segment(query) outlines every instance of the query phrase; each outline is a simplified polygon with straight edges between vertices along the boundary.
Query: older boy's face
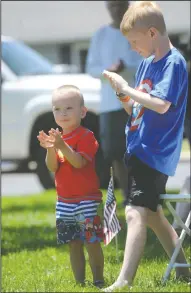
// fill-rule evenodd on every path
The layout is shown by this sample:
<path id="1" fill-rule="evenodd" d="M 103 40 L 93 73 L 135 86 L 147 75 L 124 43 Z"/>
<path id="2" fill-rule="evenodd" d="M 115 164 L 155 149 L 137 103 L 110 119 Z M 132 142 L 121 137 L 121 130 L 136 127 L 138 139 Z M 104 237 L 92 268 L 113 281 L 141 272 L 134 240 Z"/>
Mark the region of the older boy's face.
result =
<path id="1" fill-rule="evenodd" d="M 53 109 L 53 113 L 55 120 L 58 125 L 64 129 L 72 130 L 79 126 L 82 118 L 84 117 L 86 112 L 86 108 L 80 104 L 82 103 L 81 102 L 80 97 L 75 96 L 73 93 L 65 93 L 62 95 L 58 96 L 54 96 L 52 102 Z"/>
<path id="2" fill-rule="evenodd" d="M 153 40 L 150 35 L 149 29 L 148 31 L 138 31 L 134 29 L 132 29 L 126 36 L 131 46 L 132 50 L 136 51 L 137 52 L 142 56 L 145 58 L 149 57 L 150 56 L 154 53 Z"/>

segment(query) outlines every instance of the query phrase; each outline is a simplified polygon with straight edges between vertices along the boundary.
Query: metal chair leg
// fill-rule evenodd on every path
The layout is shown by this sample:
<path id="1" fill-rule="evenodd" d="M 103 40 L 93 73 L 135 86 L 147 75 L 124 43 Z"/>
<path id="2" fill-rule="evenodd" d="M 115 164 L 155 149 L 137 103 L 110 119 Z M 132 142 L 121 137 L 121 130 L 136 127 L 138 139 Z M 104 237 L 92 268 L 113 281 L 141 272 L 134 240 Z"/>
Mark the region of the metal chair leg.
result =
<path id="1" fill-rule="evenodd" d="M 167 268 L 165 274 L 164 274 L 162 282 L 164 283 L 169 277 L 171 270 L 176 267 L 190 267 L 190 264 L 187 264 L 175 263 L 177 257 L 183 242 L 187 233 L 187 229 L 186 230 L 183 227 L 183 229 L 176 245 L 176 247 L 173 253 Z M 188 216 L 185 224 L 186 228 L 190 227 L 189 226 L 191 221 L 191 211 Z"/>

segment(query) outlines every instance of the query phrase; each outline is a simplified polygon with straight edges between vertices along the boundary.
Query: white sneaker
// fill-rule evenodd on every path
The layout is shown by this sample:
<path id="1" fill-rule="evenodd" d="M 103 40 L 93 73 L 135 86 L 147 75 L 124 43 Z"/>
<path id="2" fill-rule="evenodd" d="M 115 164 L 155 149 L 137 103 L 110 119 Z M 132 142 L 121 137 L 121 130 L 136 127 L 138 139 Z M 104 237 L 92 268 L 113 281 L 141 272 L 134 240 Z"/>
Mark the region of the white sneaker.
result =
<path id="1" fill-rule="evenodd" d="M 124 281 L 116 281 L 115 283 L 108 287 L 101 290 L 103 292 L 112 292 L 117 289 L 120 289 L 126 286 L 128 286 L 130 290 L 131 288 L 133 287 L 129 285 L 127 280 L 122 280 Z"/>

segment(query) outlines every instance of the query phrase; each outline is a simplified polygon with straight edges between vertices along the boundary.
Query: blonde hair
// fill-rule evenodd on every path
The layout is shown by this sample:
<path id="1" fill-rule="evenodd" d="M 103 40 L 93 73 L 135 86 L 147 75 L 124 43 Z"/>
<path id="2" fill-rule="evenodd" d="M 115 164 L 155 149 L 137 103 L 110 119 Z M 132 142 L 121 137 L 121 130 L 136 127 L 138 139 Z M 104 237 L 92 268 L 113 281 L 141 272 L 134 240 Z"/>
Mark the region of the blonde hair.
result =
<path id="1" fill-rule="evenodd" d="M 152 27 L 156 28 L 162 35 L 166 33 L 166 27 L 164 19 L 162 12 L 160 8 L 155 2 L 151 1 L 136 1 L 136 2 L 130 5 L 128 9 L 124 15 L 120 25 L 120 29 L 123 34 L 124 35 L 125 35 L 131 30 L 134 28 L 143 31 Z"/>
<path id="2" fill-rule="evenodd" d="M 63 85 L 59 87 L 53 91 L 53 93 L 52 97 L 54 98 L 56 96 L 61 96 L 66 93 L 71 93 L 78 97 L 79 97 L 81 105 L 82 106 L 84 106 L 84 98 L 79 88 L 73 85 Z"/>

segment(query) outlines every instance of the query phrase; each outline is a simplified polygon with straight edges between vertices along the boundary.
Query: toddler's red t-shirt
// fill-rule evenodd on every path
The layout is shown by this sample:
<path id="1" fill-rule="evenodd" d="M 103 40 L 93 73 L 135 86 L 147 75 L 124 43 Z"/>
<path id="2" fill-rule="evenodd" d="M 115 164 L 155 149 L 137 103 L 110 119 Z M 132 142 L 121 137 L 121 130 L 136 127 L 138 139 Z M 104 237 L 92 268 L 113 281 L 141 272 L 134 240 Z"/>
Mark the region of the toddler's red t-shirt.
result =
<path id="1" fill-rule="evenodd" d="M 55 174 L 55 184 L 57 192 L 58 199 L 67 203 L 73 203 L 78 202 L 84 200 L 102 200 L 102 194 L 99 188 L 99 180 L 95 170 L 95 155 L 98 149 L 99 145 L 97 141 L 94 136 L 93 132 L 81 126 L 80 126 L 72 132 L 66 135 L 62 136 L 63 140 L 75 151 L 82 155 L 88 162 L 84 167 L 80 168 L 76 168 L 71 165 L 63 155 L 59 149 L 57 152 L 57 158 L 59 162 L 59 167 Z"/>

